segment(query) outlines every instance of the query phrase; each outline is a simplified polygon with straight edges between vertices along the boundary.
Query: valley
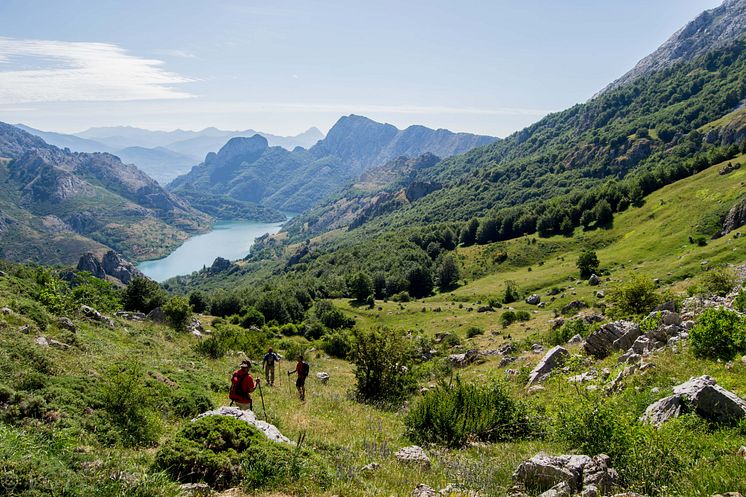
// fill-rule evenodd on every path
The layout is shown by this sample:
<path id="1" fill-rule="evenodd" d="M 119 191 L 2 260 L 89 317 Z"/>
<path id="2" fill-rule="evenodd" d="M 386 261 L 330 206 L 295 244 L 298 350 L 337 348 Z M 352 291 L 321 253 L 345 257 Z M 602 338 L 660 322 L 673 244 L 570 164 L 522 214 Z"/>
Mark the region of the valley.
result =
<path id="1" fill-rule="evenodd" d="M 81 123 L 78 113 L 55 121 L 59 108 L 90 112 L 87 131 L 68 134 L 0 123 L 0 496 L 128 497 L 742 497 L 746 490 L 746 0 L 727 0 L 693 17 L 642 60 L 639 47 L 663 37 L 660 4 L 643 4 L 535 5 L 434 5 L 414 11 L 409 4 L 284 6 L 210 5 L 209 12 L 181 4 L 153 29 L 162 5 L 127 6 L 149 18 L 145 24 L 119 13 L 138 34 L 138 44 L 48 42 L 0 37 L 0 115 L 11 97 L 29 108 L 11 122 Z M 25 94 L 16 83 L 39 66 L 66 84 Z M 537 118 L 505 134 L 449 131 L 431 122 L 472 123 L 466 129 L 490 129 L 528 114 Z M 107 121 L 92 111 L 100 104 L 66 97 L 80 74 L 113 117 Z M 619 71 L 582 100 L 571 91 L 607 70 Z M 565 92 L 573 98 L 563 111 L 537 113 Z M 619 54 L 641 60 L 627 73 L 608 63 Z M 110 14 L 100 5 L 92 18 L 113 30 Z M 583 52 L 589 44 L 605 55 L 601 62 Z M 681 3 L 664 12 L 672 17 L 690 7 Z M 609 33 L 603 40 L 587 34 L 600 26 Z M 282 134 L 259 132 L 254 128 L 289 130 Z"/>

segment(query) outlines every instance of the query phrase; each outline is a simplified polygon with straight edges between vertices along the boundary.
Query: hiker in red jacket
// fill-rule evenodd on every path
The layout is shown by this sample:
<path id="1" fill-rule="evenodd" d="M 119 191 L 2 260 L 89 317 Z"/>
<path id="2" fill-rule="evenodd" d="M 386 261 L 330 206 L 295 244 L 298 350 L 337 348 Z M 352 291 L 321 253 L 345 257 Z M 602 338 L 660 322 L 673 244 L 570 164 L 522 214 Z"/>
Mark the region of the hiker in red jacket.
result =
<path id="1" fill-rule="evenodd" d="M 305 401 L 305 381 L 309 373 L 310 369 L 310 365 L 306 362 L 304 360 L 302 355 L 299 355 L 295 370 L 288 371 L 288 375 L 297 374 L 296 387 L 298 391 L 301 401 Z"/>
<path id="2" fill-rule="evenodd" d="M 259 378 L 255 380 L 249 372 L 251 365 L 250 360 L 244 360 L 241 364 L 239 369 L 233 373 L 229 395 L 230 400 L 237 405 L 240 409 L 244 410 L 248 409 L 253 411 L 252 406 L 253 402 L 250 395 L 258 386 L 260 382 Z"/>

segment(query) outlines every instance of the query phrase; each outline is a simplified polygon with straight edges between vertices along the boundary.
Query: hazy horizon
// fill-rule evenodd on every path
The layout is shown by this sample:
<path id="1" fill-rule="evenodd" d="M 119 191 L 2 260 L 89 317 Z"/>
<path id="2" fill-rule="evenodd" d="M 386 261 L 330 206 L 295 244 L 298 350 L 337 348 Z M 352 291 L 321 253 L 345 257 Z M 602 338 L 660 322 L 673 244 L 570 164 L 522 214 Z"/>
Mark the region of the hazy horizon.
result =
<path id="1" fill-rule="evenodd" d="M 0 37 L 0 120 L 48 131 L 71 133 L 102 126 L 129 126 L 154 130 L 249 129 L 288 137 L 316 127 L 324 133 L 343 115 L 356 114 L 403 128 L 414 124 L 503 137 L 547 115 L 586 100 L 628 70 L 699 13 L 721 3 L 714 0 L 683 0 L 596 2 L 581 0 L 560 3 L 547 0 L 458 3 L 414 1 L 404 4 L 386 0 L 373 5 L 335 0 L 296 4 L 283 0 L 268 6 L 253 2 L 227 1 L 217 6 L 196 1 L 130 2 L 122 6 L 90 1 L 10 0 L 0 4 L 0 14 L 5 21 Z"/>

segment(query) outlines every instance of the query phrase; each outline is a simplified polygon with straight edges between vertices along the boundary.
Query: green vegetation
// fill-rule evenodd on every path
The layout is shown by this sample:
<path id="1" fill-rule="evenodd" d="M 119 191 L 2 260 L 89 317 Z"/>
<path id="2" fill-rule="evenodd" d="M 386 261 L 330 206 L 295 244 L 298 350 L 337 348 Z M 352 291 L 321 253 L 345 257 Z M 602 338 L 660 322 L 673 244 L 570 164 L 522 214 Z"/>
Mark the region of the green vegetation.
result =
<path id="1" fill-rule="evenodd" d="M 591 250 L 586 250 L 579 256 L 576 264 L 580 272 L 580 278 L 589 278 L 593 274 L 597 272 L 599 267 L 600 263 L 597 256 L 595 252 Z"/>
<path id="2" fill-rule="evenodd" d="M 746 354 L 746 319 L 741 315 L 735 312 L 722 309 L 708 309 L 700 315 L 696 325 L 690 332 L 692 349 L 695 355 L 706 358 L 728 360 L 732 359 L 738 354 Z"/>
<path id="3" fill-rule="evenodd" d="M 406 417 L 407 436 L 414 442 L 422 445 L 437 444 L 459 449 L 468 441 L 495 442 L 516 440 L 531 435 L 532 426 L 526 408 L 512 397 L 506 386 L 498 382 L 481 386 L 464 384 L 458 377 L 453 385 L 444 384 L 433 390 L 426 393 L 413 407 Z"/>

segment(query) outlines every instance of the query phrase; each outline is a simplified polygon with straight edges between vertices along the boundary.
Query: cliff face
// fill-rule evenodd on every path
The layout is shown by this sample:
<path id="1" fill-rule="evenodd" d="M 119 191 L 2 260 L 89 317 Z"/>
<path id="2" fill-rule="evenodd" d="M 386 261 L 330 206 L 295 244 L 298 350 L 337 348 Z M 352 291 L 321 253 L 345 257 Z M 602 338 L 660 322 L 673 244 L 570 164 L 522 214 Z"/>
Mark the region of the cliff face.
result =
<path id="1" fill-rule="evenodd" d="M 675 33 L 662 45 L 654 52 L 638 62 L 634 68 L 606 87 L 601 93 L 624 85 L 644 75 L 661 70 L 679 61 L 687 61 L 710 50 L 724 46 L 734 41 L 746 33 L 746 0 L 726 0 L 723 4 L 716 8 L 706 11 Z"/>

